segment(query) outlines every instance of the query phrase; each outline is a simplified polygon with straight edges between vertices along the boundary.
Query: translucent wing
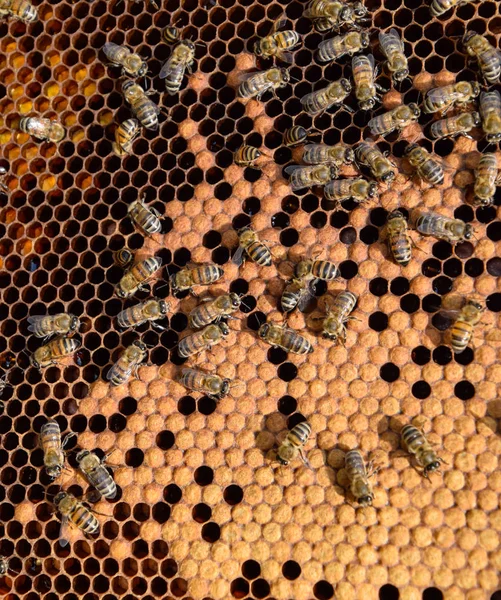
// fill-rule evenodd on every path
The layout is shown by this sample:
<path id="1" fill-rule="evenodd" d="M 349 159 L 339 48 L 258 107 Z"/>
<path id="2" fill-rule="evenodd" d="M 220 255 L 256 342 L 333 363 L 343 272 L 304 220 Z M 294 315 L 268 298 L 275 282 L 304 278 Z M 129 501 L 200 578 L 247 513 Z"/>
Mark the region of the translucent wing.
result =
<path id="1" fill-rule="evenodd" d="M 314 296 L 309 287 L 309 285 L 306 286 L 304 290 L 303 289 L 300 298 L 298 302 L 298 307 L 300 311 L 304 311 L 307 309 L 310 302 L 314 297 Z"/>
<path id="2" fill-rule="evenodd" d="M 178 72 L 180 67 L 184 69 L 184 67 L 179 63 L 174 63 L 172 54 L 164 64 L 161 69 L 159 75 L 159 79 L 164 79 L 168 77 L 168 75 Z"/>
<path id="3" fill-rule="evenodd" d="M 61 524 L 59 534 L 59 542 L 62 547 L 68 546 L 69 540 L 65 537 L 65 533 L 69 524 L 68 517 L 63 515 L 61 518 Z"/>
<path id="4" fill-rule="evenodd" d="M 393 37 L 396 44 L 398 44 L 400 50 L 402 51 L 404 50 L 403 46 L 403 42 L 398 32 L 393 28 L 389 30 L 389 34 Z"/>
<path id="5" fill-rule="evenodd" d="M 290 52 L 286 52 L 280 51 L 277 55 L 281 61 L 291 64 L 293 63 L 293 56 Z"/>
<path id="6" fill-rule="evenodd" d="M 273 35 L 275 33 L 286 25 L 287 19 L 286 15 L 282 14 L 281 16 L 277 18 L 273 25 L 272 31 Z"/>
<path id="7" fill-rule="evenodd" d="M 375 69 L 375 60 L 372 54 L 370 54 L 366 56 L 367 59 L 370 64 L 373 71 L 374 73 Z"/>
<path id="8" fill-rule="evenodd" d="M 43 321 L 46 317 L 45 315 L 39 316 L 41 315 L 36 315 L 38 316 L 29 316 L 28 319 L 28 323 L 30 324 L 28 327 L 28 331 L 35 333 L 36 337 L 46 337 L 46 334 L 40 335 L 36 335 L 35 330 L 36 326 Z M 53 334 L 48 334 L 51 335 Z"/>
<path id="9" fill-rule="evenodd" d="M 305 168 L 299 165 L 291 165 L 285 168 L 285 173 L 287 173 L 289 175 L 293 174 L 295 172 L 300 169 L 301 169 Z"/>
<path id="10" fill-rule="evenodd" d="M 232 258 L 232 262 L 238 266 L 240 266 L 243 262 L 244 248 L 241 246 L 239 246 L 236 251 Z"/>

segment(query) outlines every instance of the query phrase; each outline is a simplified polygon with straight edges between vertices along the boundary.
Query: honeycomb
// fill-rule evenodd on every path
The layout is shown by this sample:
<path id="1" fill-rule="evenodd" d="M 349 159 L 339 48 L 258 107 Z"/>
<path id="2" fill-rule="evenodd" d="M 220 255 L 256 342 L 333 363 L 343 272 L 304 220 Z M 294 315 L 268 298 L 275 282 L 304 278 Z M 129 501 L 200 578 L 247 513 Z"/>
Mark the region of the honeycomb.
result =
<path id="1" fill-rule="evenodd" d="M 396 182 L 373 204 L 333 206 L 316 190 L 292 194 L 281 169 L 300 158 L 301 150 L 281 147 L 282 133 L 294 123 L 319 130 L 325 143 L 355 144 L 365 137 L 369 112 L 332 111 L 312 119 L 301 111 L 300 97 L 350 72 L 349 60 L 320 67 L 312 56 L 322 38 L 302 15 L 302 2 L 220 0 L 203 6 L 194 0 L 164 0 L 159 10 L 144 2 L 35 0 L 41 20 L 29 26 L 13 21 L 0 23 L 0 165 L 8 170 L 9 195 L 0 194 L 0 264 L 1 312 L 0 363 L 12 386 L 5 388 L 0 416 L 0 554 L 10 559 L 11 571 L 0 579 L 0 593 L 9 600 L 185 599 L 352 600 L 500 599 L 500 514 L 499 345 L 489 334 L 499 327 L 501 258 L 500 193 L 493 206 L 474 209 L 465 199 L 484 140 L 428 140 L 426 127 L 432 118 L 423 114 L 418 125 L 379 143 L 401 167 Z M 367 0 L 373 31 L 394 26 L 404 38 L 412 78 L 384 96 L 384 108 L 419 100 L 427 89 L 459 79 L 474 80 L 479 75 L 463 54 L 460 38 L 467 25 L 499 46 L 501 16 L 496 1 L 465 4 L 434 20 L 423 0 Z M 175 345 L 187 332 L 187 315 L 200 299 L 169 296 L 166 278 L 190 262 L 222 264 L 226 274 L 209 292 L 243 294 L 242 319 L 229 321 L 232 333 L 224 343 L 188 362 L 241 382 L 220 402 L 189 392 L 174 381 L 182 363 Z M 119 491 L 115 500 L 96 502 L 101 532 L 90 539 L 70 528 L 68 547 L 59 545 L 60 520 L 50 501 L 61 487 L 81 497 L 89 488 L 75 469 L 74 451 L 68 454 L 69 469 L 54 483 L 45 474 L 37 436 L 46 418 L 56 418 L 64 434 L 75 431 L 79 447 L 109 453 Z M 276 303 L 297 261 L 318 251 L 340 266 L 341 280 L 317 285 L 312 312 L 291 314 L 288 324 L 314 341 L 315 352 L 306 358 L 289 355 L 258 340 L 255 332 L 264 319 L 283 320 Z M 130 155 L 120 158 L 111 152 L 115 125 L 131 116 L 120 92 L 120 71 L 104 64 L 100 49 L 106 41 L 127 45 L 146 58 L 158 102 L 163 109 L 158 132 L 143 130 Z M 112 292 L 122 273 L 113 263 L 113 252 L 127 245 L 139 257 L 159 255 L 168 269 L 125 306 L 154 295 L 170 298 L 171 310 L 162 333 L 145 326 L 120 333 L 113 320 L 124 305 Z M 257 66 L 252 45 L 283 12 L 303 40 L 294 57 L 290 84 L 262 102 L 236 99 L 239 74 Z M 384 230 L 386 214 L 399 206 L 409 215 L 419 206 L 475 223 L 476 240 L 455 245 L 418 236 L 412 262 L 403 269 L 390 260 Z M 73 358 L 39 373 L 29 366 L 29 356 L 41 343 L 28 333 L 27 315 L 67 311 L 82 317 L 82 348 Z M 187 39 L 198 40 L 196 69 L 176 96 L 167 96 L 157 75 L 171 49 L 160 40 L 163 27 L 176 22 Z M 448 321 L 438 309 L 471 293 L 483 299 L 488 307 L 470 348 L 454 357 L 447 344 Z M 312 318 L 324 310 L 326 297 L 347 288 L 360 298 L 343 347 L 322 339 Z M 446 462 L 443 474 L 424 481 L 399 443 L 400 428 L 411 421 L 422 426 Z M 348 492 L 343 454 L 355 446 L 378 464 L 373 508 L 357 508 Z M 447 164 L 445 185 L 435 189 L 415 182 L 401 158 L 409 139 L 419 138 Z M 271 246 L 275 264 L 262 269 L 249 262 L 239 269 L 230 260 L 239 228 L 250 224 Z M 138 334 L 149 347 L 149 361 L 127 385 L 112 389 L 103 378 L 110 366 Z M 313 428 L 306 449 L 312 471 L 299 462 L 278 469 L 273 453 L 289 429 L 306 418 Z M 20 117 L 35 113 L 60 119 L 68 132 L 61 144 L 41 143 L 17 130 Z M 144 239 L 127 217 L 128 204 L 141 196 L 162 214 L 163 234 Z M 260 170 L 234 166 L 232 154 L 244 141 L 269 153 Z M 382 61 L 375 35 L 371 47 L 378 62 Z M 390 79 L 382 72 L 378 82 L 390 89 Z"/>

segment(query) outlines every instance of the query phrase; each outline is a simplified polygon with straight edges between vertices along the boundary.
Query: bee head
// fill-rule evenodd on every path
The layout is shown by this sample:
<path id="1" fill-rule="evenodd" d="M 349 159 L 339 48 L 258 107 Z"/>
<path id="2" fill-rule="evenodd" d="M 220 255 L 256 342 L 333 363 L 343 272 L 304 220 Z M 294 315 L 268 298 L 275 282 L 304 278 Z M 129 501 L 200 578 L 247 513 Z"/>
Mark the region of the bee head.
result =
<path id="1" fill-rule="evenodd" d="M 335 166 L 331 166 L 330 169 L 330 175 L 333 180 L 338 178 L 338 168 Z"/>
<path id="2" fill-rule="evenodd" d="M 395 210 L 388 214 L 387 221 L 398 218 L 402 218 L 403 216 L 403 215 L 399 210 Z"/>
<path id="3" fill-rule="evenodd" d="M 475 97 L 479 96 L 481 91 L 481 88 L 479 83 L 475 81 L 476 82 L 471 82 L 472 92 L 472 96 Z"/>
<path id="4" fill-rule="evenodd" d="M 389 171 L 382 176 L 382 180 L 386 183 L 388 183 L 392 181 L 394 179 L 395 175 L 394 171 Z"/>
<path id="5" fill-rule="evenodd" d="M 416 103 L 410 103 L 408 106 L 409 108 L 412 112 L 414 116 L 419 117 L 421 113 L 421 111 L 419 107 Z"/>
<path id="6" fill-rule="evenodd" d="M 287 83 L 290 81 L 290 74 L 287 68 L 281 68 L 281 76 L 283 81 Z"/>
<path id="7" fill-rule="evenodd" d="M 161 314 L 163 315 L 167 314 L 168 309 L 169 307 L 166 301 L 164 300 L 160 300 L 159 303 L 159 309 Z"/>
<path id="8" fill-rule="evenodd" d="M 375 497 L 371 494 L 368 494 L 368 495 L 360 497 L 358 500 L 359 504 L 363 506 L 372 506 L 373 498 Z"/>
<path id="9" fill-rule="evenodd" d="M 478 127 L 481 125 L 481 120 L 480 116 L 478 112 L 473 112 L 472 114 L 472 118 L 475 126 Z"/>
<path id="10" fill-rule="evenodd" d="M 54 479 L 60 476 L 61 472 L 61 467 L 57 465 L 46 468 L 46 471 L 49 476 L 50 477 Z"/>
<path id="11" fill-rule="evenodd" d="M 54 505 L 58 506 L 67 496 L 67 493 L 65 492 L 59 492 L 54 498 Z"/>
<path id="12" fill-rule="evenodd" d="M 73 315 L 71 316 L 70 325 L 70 330 L 72 331 L 76 331 L 78 328 L 80 323 L 79 318 Z"/>
<path id="13" fill-rule="evenodd" d="M 134 81 L 132 80 L 126 80 L 122 85 L 122 91 L 124 91 L 124 92 L 131 88 L 132 86 L 136 85 Z"/>
<path id="14" fill-rule="evenodd" d="M 351 84 L 349 80 L 345 78 L 340 79 L 340 83 L 344 90 L 349 93 L 350 92 L 352 88 Z"/>
<path id="15" fill-rule="evenodd" d="M 375 181 L 371 181 L 369 184 L 369 189 L 368 194 L 370 198 L 378 197 L 377 196 L 377 184 Z"/>
<path id="16" fill-rule="evenodd" d="M 146 351 L 147 350 L 147 346 L 143 342 L 139 340 L 135 340 L 132 345 L 136 346 L 136 347 L 142 351 Z"/>
<path id="17" fill-rule="evenodd" d="M 476 309 L 480 311 L 484 310 L 483 309 L 483 306 L 478 302 L 474 300 L 470 300 L 469 299 L 468 304 L 472 306 Z"/>
<path id="18" fill-rule="evenodd" d="M 426 477 L 430 472 L 433 472 L 439 469 L 440 467 L 440 460 L 439 462 L 438 460 L 431 463 L 424 468 L 424 473 Z"/>
<path id="19" fill-rule="evenodd" d="M 486 135 L 486 138 L 488 142 L 492 143 L 496 143 L 500 141 L 501 139 L 501 134 L 489 134 L 491 135 Z"/>
<path id="20" fill-rule="evenodd" d="M 354 151 L 350 148 L 346 148 L 345 153 L 344 161 L 348 164 L 353 163 L 355 160 L 355 155 Z"/>
<path id="21" fill-rule="evenodd" d="M 471 31 L 467 31 L 464 35 L 462 40 L 463 44 L 465 44 L 471 40 L 476 34 L 477 36 L 476 32 Z"/>
<path id="22" fill-rule="evenodd" d="M 223 336 L 229 335 L 230 331 L 230 330 L 227 324 L 222 322 L 221 321 L 218 325 L 219 328 Z"/>
<path id="23" fill-rule="evenodd" d="M 174 293 L 178 291 L 177 285 L 176 282 L 176 274 L 173 274 L 169 276 L 169 282 L 171 289 L 172 293 Z"/>
<path id="24" fill-rule="evenodd" d="M 360 17 L 367 15 L 368 11 L 366 7 L 360 2 L 355 2 L 353 6 L 353 12 L 355 16 Z"/>
<path id="25" fill-rule="evenodd" d="M 230 293 L 230 297 L 231 305 L 236 308 L 238 308 L 239 307 L 241 303 L 241 299 L 239 295 L 233 292 L 234 293 Z"/>
<path id="26" fill-rule="evenodd" d="M 368 32 L 367 31 L 363 31 L 360 36 L 361 44 L 364 48 L 368 47 L 370 42 L 370 36 Z"/>
<path id="27" fill-rule="evenodd" d="M 258 56 L 262 56 L 262 50 L 260 41 L 259 40 L 255 42 L 254 47 L 254 53 Z"/>
<path id="28" fill-rule="evenodd" d="M 467 240 L 471 239 L 473 236 L 473 229 L 471 224 L 466 224 L 465 227 L 464 238 Z"/>
<path id="29" fill-rule="evenodd" d="M 284 459 L 279 455 L 277 455 L 277 460 L 280 464 L 284 466 L 288 466 L 289 465 L 289 461 L 285 459 Z"/>
<path id="30" fill-rule="evenodd" d="M 30 358 L 30 362 L 31 366 L 32 366 L 36 369 L 40 370 L 40 363 L 33 357 L 35 356 L 31 356 Z"/>
<path id="31" fill-rule="evenodd" d="M 270 328 L 270 325 L 266 323 L 262 324 L 264 325 L 261 325 L 258 331 L 258 334 L 260 338 L 266 338 Z"/>
<path id="32" fill-rule="evenodd" d="M 492 202 L 492 198 L 489 198 L 485 197 L 479 198 L 477 195 L 476 199 L 481 206 L 489 206 Z M 485 186 L 479 186 L 477 189 L 477 194 L 478 192 L 483 196 L 487 196 L 489 193 L 489 189 Z"/>
<path id="33" fill-rule="evenodd" d="M 145 76 L 146 75 L 148 71 L 148 67 L 146 63 L 143 62 L 141 66 L 138 71 L 138 76 L 141 77 Z"/>
<path id="34" fill-rule="evenodd" d="M 228 379 L 223 379 L 222 385 L 221 386 L 221 390 L 219 395 L 222 397 L 226 396 L 229 392 L 230 386 L 230 380 Z"/>
<path id="35" fill-rule="evenodd" d="M 324 339 L 328 339 L 332 341 L 336 341 L 337 339 L 337 334 L 333 333 L 324 332 L 322 335 L 322 336 Z"/>
<path id="36" fill-rule="evenodd" d="M 371 110 L 375 105 L 375 101 L 373 98 L 369 98 L 368 100 L 361 102 L 360 103 L 360 108 L 363 110 Z"/>

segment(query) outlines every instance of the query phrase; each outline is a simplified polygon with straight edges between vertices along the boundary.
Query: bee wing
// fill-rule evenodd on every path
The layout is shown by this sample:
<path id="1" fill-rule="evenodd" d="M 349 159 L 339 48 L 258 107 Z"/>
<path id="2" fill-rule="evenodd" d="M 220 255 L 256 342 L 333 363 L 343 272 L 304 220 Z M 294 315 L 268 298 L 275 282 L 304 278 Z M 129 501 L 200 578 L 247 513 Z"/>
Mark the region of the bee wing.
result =
<path id="1" fill-rule="evenodd" d="M 285 26 L 287 21 L 287 18 L 285 14 L 281 14 L 276 20 L 273 25 L 272 31 L 271 33 L 273 34 L 277 32 L 277 31 Z"/>
<path id="2" fill-rule="evenodd" d="M 28 331 L 34 333 L 36 325 L 46 318 L 45 314 L 42 316 L 38 315 L 36 316 L 29 316 L 28 319 L 28 323 L 30 324 L 28 327 Z M 43 336 L 36 336 L 39 337 L 46 337 L 45 333 Z"/>
<path id="3" fill-rule="evenodd" d="M 119 47 L 118 45 L 111 42 L 106 42 L 102 48 L 103 52 L 107 58 L 110 58 L 110 56 Z"/>
<path id="4" fill-rule="evenodd" d="M 235 252 L 235 253 L 232 258 L 232 262 L 238 266 L 239 266 L 243 263 L 243 259 L 244 249 L 242 246 L 239 246 Z"/>
<path id="5" fill-rule="evenodd" d="M 169 75 L 179 69 L 180 64 L 171 64 L 173 63 L 172 58 L 172 54 L 167 60 L 162 67 L 160 71 L 159 76 L 160 79 L 164 79 L 168 77 L 168 75 Z"/>
<path id="6" fill-rule="evenodd" d="M 59 542 L 62 547 L 64 547 L 68 545 L 69 544 L 69 540 L 65 537 L 65 532 L 67 529 L 69 525 L 68 517 L 66 516 L 62 516 L 61 518 L 61 522 L 59 534 Z"/>
<path id="7" fill-rule="evenodd" d="M 298 170 L 304 168 L 300 165 L 291 165 L 285 168 L 285 174 L 286 172 L 289 176 Z"/>
<path id="8" fill-rule="evenodd" d="M 300 100 L 301 104 L 303 105 L 307 103 L 312 99 L 315 97 L 316 92 L 310 92 L 302 97 Z"/>
<path id="9" fill-rule="evenodd" d="M 298 303 L 298 307 L 300 311 L 304 311 L 307 309 L 310 302 L 313 299 L 314 295 L 311 290 L 308 283 L 307 287 L 302 291 Z"/>
<path id="10" fill-rule="evenodd" d="M 366 56 L 366 57 L 369 62 L 371 66 L 372 71 L 374 72 L 375 70 L 375 60 L 372 54 L 370 54 Z"/>
<path id="11" fill-rule="evenodd" d="M 279 51 L 277 54 L 278 58 L 284 62 L 291 64 L 293 63 L 293 57 L 292 53 L 288 52 Z"/>
<path id="12" fill-rule="evenodd" d="M 368 125 L 368 126 L 370 129 L 372 135 L 379 135 L 379 133 L 376 125 L 378 117 L 377 116 L 369 120 Z"/>
<path id="13" fill-rule="evenodd" d="M 379 42 L 382 47 L 384 47 L 385 39 L 390 35 L 391 31 L 390 29 L 390 33 L 386 33 L 382 31 L 380 31 L 378 36 Z"/>

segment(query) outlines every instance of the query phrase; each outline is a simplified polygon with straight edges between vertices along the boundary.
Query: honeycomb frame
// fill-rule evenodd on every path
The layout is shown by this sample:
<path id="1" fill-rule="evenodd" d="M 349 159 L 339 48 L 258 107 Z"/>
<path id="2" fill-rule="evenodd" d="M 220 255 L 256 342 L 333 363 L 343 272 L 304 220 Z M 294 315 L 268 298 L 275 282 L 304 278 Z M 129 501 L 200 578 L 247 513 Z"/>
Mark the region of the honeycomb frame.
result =
<path id="1" fill-rule="evenodd" d="M 143 2 L 34 0 L 41 20 L 28 26 L 16 21 L 0 21 L 0 165 L 8 169 L 9 196 L 0 194 L 0 363 L 12 386 L 5 389 L 0 417 L 0 554 L 9 558 L 12 571 L 0 579 L 0 593 L 9 600 L 185 599 L 380 600 L 484 600 L 501 594 L 499 435 L 499 346 L 487 334 L 501 324 L 499 191 L 492 207 L 474 208 L 465 200 L 479 152 L 487 147 L 477 131 L 474 139 L 430 141 L 425 133 L 432 116 L 422 115 L 417 126 L 378 144 L 394 156 L 400 172 L 395 184 L 382 192 L 377 203 L 333 208 L 316 189 L 292 195 L 281 168 L 300 159 L 301 150 L 281 147 L 283 132 L 294 123 L 321 131 L 323 142 L 355 144 L 365 136 L 369 114 L 333 110 L 313 119 L 301 112 L 300 97 L 350 72 L 349 61 L 319 66 L 312 55 L 322 37 L 303 16 L 303 2 L 220 0 L 206 6 L 193 0 L 164 0 L 159 10 Z M 181 362 L 174 348 L 187 329 L 187 315 L 199 300 L 188 295 L 173 299 L 165 333 L 147 327 L 119 333 L 112 321 L 124 305 L 112 292 L 121 275 L 111 255 L 125 244 L 143 256 L 160 255 L 168 269 L 151 286 L 152 295 L 167 296 L 165 278 L 189 262 L 214 262 L 225 267 L 225 277 L 209 289 L 215 295 L 231 290 L 243 295 L 242 320 L 230 322 L 230 338 L 192 363 L 243 383 L 218 403 L 187 391 L 174 381 Z M 466 23 L 499 47 L 501 24 L 499 5 L 491 1 L 462 5 L 438 19 L 430 19 L 426 0 L 366 0 L 375 30 L 393 26 L 404 36 L 412 80 L 384 95 L 384 108 L 417 100 L 430 87 L 478 76 L 460 46 Z M 112 454 L 119 494 L 115 500 L 97 502 L 101 533 L 89 540 L 73 529 L 65 549 L 58 544 L 60 521 L 49 502 L 60 486 L 80 496 L 88 489 L 69 453 L 69 470 L 55 483 L 45 475 L 37 436 L 46 418 L 57 418 L 63 432 L 77 432 L 79 447 Z M 315 351 L 305 359 L 266 346 L 255 334 L 264 319 L 283 320 L 276 303 L 297 261 L 318 251 L 340 266 L 341 280 L 316 287 L 318 311 L 292 314 L 288 323 L 314 341 Z M 120 70 L 104 64 L 100 49 L 106 41 L 127 45 L 145 57 L 163 114 L 158 132 L 142 130 L 130 155 L 120 158 L 111 152 L 115 125 L 131 115 L 120 94 Z M 291 84 L 261 102 L 236 99 L 240 73 L 272 64 L 252 57 L 253 43 L 283 11 L 304 42 L 294 53 Z M 404 269 L 390 261 L 384 233 L 385 214 L 398 206 L 410 213 L 422 207 L 475 223 L 477 240 L 456 245 L 414 235 L 418 248 Z M 82 347 L 74 359 L 40 373 L 29 367 L 28 355 L 41 344 L 27 330 L 27 316 L 48 311 L 68 310 L 83 318 Z M 184 36 L 206 44 L 197 48 L 195 73 L 184 80 L 180 94 L 168 97 L 157 75 L 170 50 L 160 39 L 163 27 L 178 22 Z M 452 356 L 440 307 L 474 293 L 487 302 L 480 334 L 462 355 Z M 360 297 L 344 348 L 322 339 L 311 318 L 324 310 L 325 296 L 347 288 Z M 398 442 L 400 428 L 410 420 L 421 425 L 448 464 L 427 483 Z M 343 465 L 345 451 L 357 446 L 381 468 L 374 480 L 374 507 L 358 509 L 349 495 Z M 445 184 L 435 189 L 417 183 L 401 158 L 407 142 L 417 136 L 447 164 Z M 110 365 L 138 334 L 150 346 L 149 361 L 127 385 L 112 390 L 102 377 Z M 263 270 L 248 262 L 239 269 L 230 261 L 239 228 L 249 224 L 270 242 L 275 262 Z M 296 463 L 281 470 L 273 461 L 273 450 L 291 427 L 306 418 L 314 430 L 306 448 L 312 471 Z M 16 130 L 20 117 L 35 113 L 60 118 L 68 134 L 60 144 L 41 143 Z M 144 238 L 127 218 L 127 203 L 142 196 L 163 215 L 163 234 Z M 232 154 L 243 142 L 265 149 L 273 158 L 258 171 L 234 166 Z M 373 34 L 371 48 L 379 64 L 382 59 Z M 390 89 L 390 80 L 383 71 L 377 81 Z M 125 307 L 150 295 L 140 292 Z"/>

